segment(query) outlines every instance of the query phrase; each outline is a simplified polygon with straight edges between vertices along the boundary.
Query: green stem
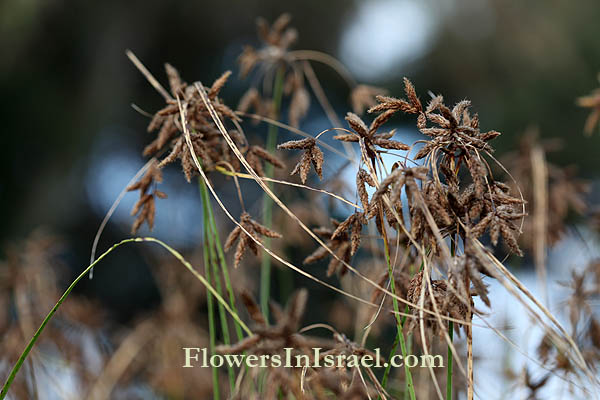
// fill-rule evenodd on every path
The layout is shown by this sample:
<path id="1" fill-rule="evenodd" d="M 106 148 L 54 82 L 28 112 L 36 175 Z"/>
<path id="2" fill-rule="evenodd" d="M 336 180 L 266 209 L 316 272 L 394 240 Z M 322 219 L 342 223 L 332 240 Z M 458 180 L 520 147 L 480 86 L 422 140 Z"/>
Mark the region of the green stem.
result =
<path id="1" fill-rule="evenodd" d="M 209 322 L 209 347 L 211 355 L 215 353 L 216 342 L 215 335 L 216 337 L 214 316 L 213 301 L 211 293 L 207 291 L 208 324 Z M 210 272 L 209 252 L 206 250 L 209 246 L 208 239 L 208 229 L 206 224 L 203 224 L 204 242 L 205 240 L 203 253 L 206 279 L 210 284 L 211 279 Z M 213 398 L 217 400 L 220 399 L 218 377 L 218 370 L 214 365 L 212 368 L 213 392 Z"/>
<path id="2" fill-rule="evenodd" d="M 396 335 L 390 351 L 390 354 L 388 358 L 389 359 L 396 354 L 396 352 L 398 345 L 400 341 L 400 336 Z M 389 362 L 384 371 L 384 374 L 382 380 L 382 385 L 385 389 L 387 382 L 391 368 L 391 364 Z M 408 304 L 405 308 L 405 314 L 409 313 L 409 309 Z M 406 319 L 406 316 L 403 316 L 401 322 L 403 327 L 403 325 Z"/>
<path id="3" fill-rule="evenodd" d="M 446 394 L 446 400 L 452 400 L 453 362 L 453 354 L 452 349 L 450 345 L 453 341 L 453 321 L 448 321 L 448 333 L 450 342 L 447 347 L 447 364 L 448 362 L 447 371 Z M 455 238 L 451 238 L 450 248 L 451 252 L 451 256 L 454 257 L 456 253 L 456 244 L 457 236 L 453 237 Z"/>
<path id="4" fill-rule="evenodd" d="M 261 311 L 268 321 L 269 315 L 268 302 L 270 297 L 271 257 L 267 254 L 263 252 L 261 263 L 260 298 Z M 274 119 L 278 119 L 279 115 L 283 91 L 283 85 L 285 68 L 282 66 L 278 68 L 274 84 L 273 101 L 273 107 Z M 271 198 L 265 193 L 263 201 L 263 223 L 267 228 L 271 228 L 272 224 L 272 212 L 273 202 Z M 276 149 L 276 145 L 278 132 L 278 127 L 274 125 L 269 125 L 268 134 L 266 144 L 266 150 L 271 153 Z M 272 178 L 273 172 L 273 167 L 270 163 L 265 166 L 265 175 Z M 270 247 L 271 238 L 265 238 L 264 244 L 267 248 Z M 272 183 L 266 182 L 271 187 Z"/>
<path id="5" fill-rule="evenodd" d="M 452 400 L 452 390 L 453 368 L 453 355 L 452 350 L 450 346 L 448 346 L 447 355 L 448 362 L 447 373 L 446 397 L 447 400 Z M 448 326 L 448 332 L 451 343 L 453 340 L 453 321 L 449 321 Z"/>
<path id="6" fill-rule="evenodd" d="M 217 252 L 218 261 L 219 261 L 227 292 L 228 292 L 229 302 L 231 308 L 237 315 L 237 309 L 235 303 L 235 297 L 223 251 L 215 220 L 214 215 L 210 201 L 210 197 L 204 180 L 200 176 L 199 181 L 199 186 L 203 204 L 206 204 L 209 226 L 210 226 L 211 234 L 214 238 L 214 242 Z M 234 320 L 236 333 L 239 341 L 243 339 L 243 335 L 241 325 Z"/>
<path id="7" fill-rule="evenodd" d="M 217 292 L 222 296 L 221 280 L 219 274 L 217 263 L 217 258 L 215 252 L 215 239 L 207 222 L 208 216 L 208 206 L 203 197 L 204 223 L 203 221 L 205 240 L 205 254 L 208 250 L 209 258 L 209 262 L 212 269 L 212 273 L 214 278 L 214 282 Z M 230 345 L 231 341 L 230 340 L 229 328 L 226 314 L 223 306 L 220 302 L 218 305 L 219 316 L 221 324 L 221 328 L 223 333 L 223 340 L 225 345 Z M 228 364 L 228 372 L 231 392 L 233 392 L 235 385 L 235 374 L 232 366 Z M 207 264 L 205 268 L 209 268 Z"/>
<path id="8" fill-rule="evenodd" d="M 395 314 L 397 322 L 397 339 L 400 344 L 403 359 L 406 360 L 407 356 L 407 349 L 403 333 L 403 326 L 407 317 L 400 318 L 398 302 L 395 296 L 392 297 Z M 393 275 L 393 271 L 390 258 L 390 251 L 387 236 L 384 231 L 383 240 L 384 238 L 385 254 L 386 260 L 388 267 L 388 271 L 390 279 L 391 289 L 392 294 L 396 295 L 395 286 L 395 280 Z M 410 369 L 406 363 L 404 362 L 406 379 L 406 384 L 410 398 L 412 400 L 416 399 L 412 377 Z M 388 361 L 388 367 L 390 366 L 391 357 L 392 357 L 396 349 L 397 345 L 391 350 L 393 350 Z M 405 314 L 409 312 L 408 305 L 405 308 Z M 386 378 L 389 373 L 389 368 L 386 368 L 387 374 L 383 377 Z M 387 381 L 381 383 L 384 388 Z"/>

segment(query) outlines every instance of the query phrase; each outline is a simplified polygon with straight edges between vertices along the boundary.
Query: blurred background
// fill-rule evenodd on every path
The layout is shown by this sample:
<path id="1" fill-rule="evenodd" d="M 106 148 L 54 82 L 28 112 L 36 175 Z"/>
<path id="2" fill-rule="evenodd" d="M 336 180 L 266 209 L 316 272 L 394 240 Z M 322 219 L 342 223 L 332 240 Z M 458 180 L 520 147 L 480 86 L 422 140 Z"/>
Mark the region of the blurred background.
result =
<path id="1" fill-rule="evenodd" d="M 177 67 L 185 80 L 210 83 L 226 69 L 235 72 L 221 95 L 234 106 L 251 82 L 239 79 L 236 60 L 245 44 L 258 45 L 254 22 L 259 15 L 271 21 L 283 12 L 291 13 L 300 37 L 293 48 L 318 50 L 333 55 L 346 65 L 358 82 L 387 88 L 391 95 L 402 96 L 402 76 L 409 76 L 423 99 L 428 91 L 444 94 L 448 103 L 470 98 L 485 130 L 496 129 L 504 134 L 494 143 L 499 155 L 515 149 L 528 129 L 537 129 L 542 138 L 561 138 L 564 149 L 548 154 L 548 160 L 560 166 L 575 165 L 579 176 L 590 181 L 589 204 L 597 204 L 600 193 L 600 132 L 585 137 L 582 130 L 589 111 L 576 106 L 576 99 L 597 87 L 600 68 L 600 3 L 596 0 L 577 1 L 456 0 L 441 2 L 423 0 L 323 1 L 278 1 L 256 0 L 207 2 L 106 1 L 98 2 L 7 0 L 0 3 L 0 80 L 3 155 L 0 159 L 0 244 L 0 257 L 5 260 L 23 252 L 21 243 L 33 237 L 55 237 L 62 245 L 52 253 L 63 267 L 56 281 L 61 291 L 89 262 L 91 245 L 100 222 L 119 193 L 145 161 L 140 152 L 152 137 L 146 130 L 148 119 L 130 107 L 132 103 L 153 114 L 164 102 L 125 56 L 125 49 L 131 49 L 161 82 L 166 83 L 163 66 L 166 61 Z M 84 279 L 74 292 L 103 310 L 98 326 L 134 327 L 141 315 L 161 307 L 165 298 L 144 248 L 131 246 L 110 254 L 92 281 Z M 193 254 L 201 244 L 202 214 L 196 185 L 187 185 L 177 166 L 169 168 L 162 188 L 170 197 L 158 203 L 154 234 L 184 253 Z M 138 197 L 132 193 L 126 195 L 99 242 L 99 252 L 128 235 L 133 218 L 128 214 Z M 313 66 L 339 116 L 349 110 L 349 89 L 343 80 L 324 65 Z M 587 250 L 585 257 L 569 236 L 558 245 L 556 262 L 573 262 L 573 257 L 593 258 L 598 249 Z M 328 126 L 325 116 L 313 98 L 309 116 L 300 127 L 314 134 Z M 261 141 L 267 130 L 261 124 L 251 131 Z M 517 267 L 526 275 L 533 269 L 527 260 Z M 222 192 L 234 204 L 236 192 L 230 187 Z M 591 232 L 584 242 L 597 243 Z M 8 279 L 7 261 L 2 277 Z M 317 313 L 306 318 L 320 320 Z M 248 201 L 258 194 L 247 193 Z M 318 289 L 324 298 L 329 292 Z"/>

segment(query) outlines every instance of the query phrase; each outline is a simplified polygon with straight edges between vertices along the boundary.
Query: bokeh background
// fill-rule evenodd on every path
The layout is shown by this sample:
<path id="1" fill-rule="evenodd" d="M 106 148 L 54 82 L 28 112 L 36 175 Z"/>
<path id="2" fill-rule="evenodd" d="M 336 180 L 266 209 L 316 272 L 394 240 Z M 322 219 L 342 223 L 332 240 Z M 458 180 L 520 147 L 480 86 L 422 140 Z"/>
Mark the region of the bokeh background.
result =
<path id="1" fill-rule="evenodd" d="M 591 181 L 590 203 L 598 203 L 600 192 L 600 131 L 587 138 L 582 131 L 588 111 L 576 106 L 575 99 L 597 87 L 600 68 L 600 3 L 595 0 L 564 1 L 454 0 L 443 2 L 422 0 L 320 1 L 138 1 L 77 2 L 73 1 L 5 0 L 0 5 L 0 102 L 3 153 L 0 159 L 0 243 L 4 243 L 0 256 L 7 259 L 8 249 L 41 228 L 61 238 L 59 258 L 66 266 L 58 285 L 62 288 L 88 263 L 92 241 L 102 218 L 123 187 L 145 162 L 140 151 L 150 140 L 146 118 L 131 107 L 131 102 L 152 113 L 161 107 L 162 99 L 124 55 L 128 48 L 164 83 L 163 62 L 174 64 L 186 80 L 210 83 L 228 68 L 235 73 L 223 92 L 223 98 L 235 104 L 250 82 L 239 80 L 236 60 L 244 44 L 256 45 L 255 20 L 259 15 L 271 20 L 283 12 L 291 13 L 300 38 L 293 48 L 320 50 L 341 59 L 359 82 L 387 88 L 392 95 L 402 95 L 402 76 L 410 77 L 423 98 L 427 90 L 443 94 L 450 104 L 468 97 L 481 117 L 483 130 L 494 129 L 504 134 L 494 142 L 499 154 L 513 150 L 527 129 L 538 128 L 541 138 L 561 138 L 565 147 L 547 158 L 558 165 L 576 165 L 580 176 Z M 162 297 L 143 250 L 128 246 L 110 256 L 92 281 L 84 280 L 75 292 L 102 305 L 111 323 L 128 327 L 142 314 L 160 306 Z M 167 171 L 165 188 L 170 200 L 159 202 L 155 234 L 183 252 L 193 252 L 201 244 L 201 212 L 197 187 L 187 184 L 175 166 Z M 137 195 L 127 194 L 98 244 L 100 251 L 128 235 L 132 218 L 128 215 Z M 349 109 L 349 91 L 343 80 L 325 66 L 313 66 L 340 117 Z M 315 101 L 301 128 L 316 134 L 327 122 Z M 567 264 L 581 251 L 566 238 L 556 259 Z M 526 275 L 533 267 L 526 261 L 517 267 Z M 254 129 L 257 138 L 266 133 L 265 126 Z M 235 200 L 234 190 L 223 193 Z"/>

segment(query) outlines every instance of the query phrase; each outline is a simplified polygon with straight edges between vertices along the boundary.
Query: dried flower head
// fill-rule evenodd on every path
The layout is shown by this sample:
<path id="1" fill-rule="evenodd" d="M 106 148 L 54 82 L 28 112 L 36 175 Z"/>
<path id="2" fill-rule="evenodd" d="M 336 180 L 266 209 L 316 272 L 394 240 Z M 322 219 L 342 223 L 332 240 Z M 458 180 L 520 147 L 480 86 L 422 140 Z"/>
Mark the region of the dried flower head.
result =
<path id="1" fill-rule="evenodd" d="M 421 271 L 414 275 L 410 283 L 407 296 L 408 301 L 419 306 L 421 305 L 421 296 L 423 303 L 423 307 L 428 310 L 435 312 L 435 307 L 438 310 L 440 315 L 447 315 L 453 318 L 461 320 L 466 320 L 468 312 L 468 306 L 461 301 L 448 287 L 449 283 L 444 280 L 430 280 L 432 291 L 430 295 L 429 286 L 426 282 L 423 296 L 421 290 L 423 283 L 423 271 Z M 438 322 L 433 316 L 429 315 L 423 322 L 427 328 L 432 330 L 433 334 L 442 334 L 446 326 L 440 327 Z M 412 308 L 412 313 L 418 318 L 413 318 L 408 326 L 410 330 L 416 328 L 420 322 L 419 310 L 416 308 Z M 455 331 L 459 329 L 461 325 L 455 323 Z M 436 306 L 433 306 L 433 301 L 435 301 Z M 470 298 L 471 304 L 473 308 L 473 303 Z"/>
<path id="2" fill-rule="evenodd" d="M 286 52 L 289 47 L 297 38 L 297 31 L 289 26 L 292 17 L 288 14 L 284 13 L 277 18 L 271 26 L 264 18 L 257 18 L 257 24 L 258 36 L 264 44 L 263 48 L 257 50 L 251 46 L 246 46 L 243 51 L 238 60 L 240 64 L 240 75 L 245 78 L 260 62 L 269 65 L 279 64 L 284 60 Z"/>
<path id="3" fill-rule="evenodd" d="M 588 95 L 587 96 L 583 96 L 577 99 L 577 104 L 581 107 L 589 108 L 591 112 L 590 113 L 585 123 L 584 131 L 587 135 L 591 135 L 598 124 L 600 120 L 600 87 Z M 600 82 L 600 73 L 598 76 Z"/>
<path id="4" fill-rule="evenodd" d="M 274 112 L 273 102 L 268 99 L 263 98 L 260 93 L 255 87 L 250 87 L 241 98 L 238 104 L 238 111 L 245 113 L 253 111 L 258 115 L 265 116 L 271 118 L 275 117 Z M 253 119 L 254 123 L 258 123 L 258 120 L 254 120 Z"/>
<path id="5" fill-rule="evenodd" d="M 300 176 L 302 183 L 305 183 L 310 169 L 310 165 L 312 164 L 320 179 L 322 179 L 322 165 L 324 160 L 322 151 L 320 149 L 317 145 L 316 139 L 312 138 L 307 138 L 300 140 L 294 140 L 283 143 L 277 146 L 280 149 L 298 149 L 305 150 L 301 158 L 292 171 L 291 175 L 298 173 Z"/>
<path id="6" fill-rule="evenodd" d="M 384 115 L 401 111 L 411 114 L 418 114 L 417 126 L 420 131 L 431 138 L 416 155 L 415 159 L 430 157 L 435 160 L 438 156 L 438 152 L 442 152 L 444 161 L 456 160 L 455 166 L 459 166 L 461 161 L 465 161 L 474 180 L 480 176 L 483 168 L 479 159 L 478 151 L 492 152 L 494 150 L 486 143 L 501 134 L 495 131 L 481 132 L 479 128 L 479 120 L 477 116 L 472 117 L 468 110 L 471 104 L 468 100 L 461 101 L 454 106 L 452 110 L 445 105 L 442 96 L 435 96 L 424 109 L 411 82 L 405 78 L 405 90 L 408 100 L 378 96 L 379 104 L 371 108 L 368 112 L 380 112 Z M 436 126 L 427 127 L 427 120 Z"/>
<path id="7" fill-rule="evenodd" d="M 428 168 L 424 167 L 414 167 L 412 168 L 397 168 L 388 175 L 381 183 L 379 187 L 372 197 L 368 216 L 371 217 L 375 215 L 376 205 L 381 199 L 384 194 L 390 192 L 390 202 L 394 205 L 398 205 L 401 209 L 401 199 L 402 189 L 406 187 L 407 196 L 411 202 L 413 197 L 420 189 L 417 180 L 423 181 L 427 181 Z"/>
<path id="8" fill-rule="evenodd" d="M 216 350 L 220 353 L 229 354 L 238 354 L 245 351 L 255 354 L 278 354 L 283 351 L 283 347 L 292 347 L 300 351 L 312 340 L 298 333 L 299 325 L 305 310 L 308 297 L 307 289 L 300 289 L 292 294 L 284 311 L 277 303 L 271 302 L 270 307 L 276 322 L 274 326 L 269 325 L 268 321 L 262 313 L 257 303 L 248 292 L 243 292 L 241 297 L 250 317 L 255 323 L 252 329 L 254 335 L 248 337 L 235 344 L 229 346 L 225 345 L 218 346 Z M 312 343 L 318 343 L 317 339 Z"/>
<path id="9" fill-rule="evenodd" d="M 254 145 L 249 148 L 245 155 L 247 161 L 257 174 L 257 175 L 262 177 L 266 175 L 265 174 L 262 162 L 267 162 L 277 168 L 284 168 L 285 164 L 280 159 L 268 152 L 263 148 L 259 146 Z"/>
<path id="10" fill-rule="evenodd" d="M 346 230 L 351 225 L 354 223 L 356 218 L 350 220 L 346 219 L 346 229 L 338 232 L 338 228 L 343 225 L 338 221 L 333 219 L 331 221 L 333 228 L 321 227 L 312 230 L 326 240 L 326 244 L 334 253 L 337 257 L 332 257 L 329 263 L 327 271 L 327 276 L 332 276 L 341 266 L 340 274 L 343 275 L 347 272 L 347 269 L 341 260 L 348 264 L 352 256 L 353 240 Z M 309 264 L 325 258 L 330 254 L 325 247 L 321 246 L 303 260 L 303 264 Z M 355 237 L 354 242 L 357 243 L 357 238 Z"/>
<path id="11" fill-rule="evenodd" d="M 256 242 L 242 230 L 241 226 L 236 226 L 232 231 L 227 238 L 224 246 L 224 250 L 227 251 L 232 248 L 234 243 L 238 241 L 234 257 L 234 267 L 237 269 L 246 249 L 250 249 L 255 255 L 258 255 L 258 246 Z M 280 234 L 260 224 L 252 219 L 248 213 L 244 212 L 240 218 L 240 225 L 255 239 L 259 241 L 261 236 L 265 236 L 271 238 L 281 238 Z"/>
<path id="12" fill-rule="evenodd" d="M 357 84 L 352 90 L 350 96 L 351 103 L 353 112 L 358 115 L 362 115 L 365 110 L 376 105 L 376 96 L 387 95 L 387 90 L 379 87 L 371 86 L 363 84 Z"/>
<path id="13" fill-rule="evenodd" d="M 288 112 L 288 116 L 289 124 L 294 127 L 298 127 L 301 121 L 308 113 L 310 106 L 310 95 L 304 84 L 303 76 L 295 71 L 289 73 L 284 86 L 284 94 L 291 97 Z"/>
<path id="14" fill-rule="evenodd" d="M 395 130 L 384 133 L 377 133 L 377 129 L 380 127 L 392 116 L 393 112 L 385 112 L 381 114 L 373 120 L 369 128 L 358 115 L 348 112 L 345 118 L 349 125 L 356 134 L 343 134 L 334 136 L 335 139 L 346 142 L 359 142 L 363 139 L 369 159 L 376 159 L 376 154 L 381 151 L 377 150 L 376 146 L 384 149 L 401 150 L 409 150 L 409 146 L 399 141 L 391 140 L 395 133 Z"/>
<path id="15" fill-rule="evenodd" d="M 238 59 L 240 66 L 240 76 L 245 77 L 257 68 L 263 80 L 264 94 L 266 98 L 262 97 L 257 89 L 253 87 L 248 90 L 240 103 L 240 111 L 246 112 L 251 106 L 260 116 L 275 117 L 279 107 L 279 101 L 274 98 L 278 82 L 276 76 L 284 77 L 283 94 L 290 98 L 288 117 L 290 125 L 297 127 L 309 111 L 310 103 L 310 95 L 304 84 L 304 76 L 299 62 L 289 55 L 289 46 L 297 39 L 297 30 L 288 26 L 291 19 L 290 14 L 282 14 L 271 26 L 262 18 L 257 19 L 258 35 L 263 44 L 259 50 L 247 45 Z"/>
<path id="16" fill-rule="evenodd" d="M 590 187 L 588 182 L 578 177 L 576 168 L 572 166 L 561 167 L 546 160 L 546 154 L 562 149 L 563 145 L 562 141 L 558 139 L 550 139 L 540 140 L 538 130 L 530 129 L 525 134 L 520 141 L 517 149 L 503 156 L 501 160 L 515 180 L 522 195 L 531 208 L 530 213 L 535 215 L 537 204 L 535 197 L 535 187 L 543 187 L 543 192 L 537 194 L 543 196 L 546 210 L 542 210 L 545 220 L 545 240 L 547 244 L 554 245 L 562 238 L 566 228 L 566 224 L 570 213 L 574 212 L 579 215 L 584 215 L 588 210 L 586 196 L 589 191 Z M 520 239 L 522 246 L 528 249 L 532 249 L 540 232 L 536 232 L 533 219 L 529 218 L 524 220 L 523 229 L 523 234 Z M 541 177 L 533 172 L 535 163 L 542 163 L 536 168 L 545 170 L 545 174 Z M 513 182 L 512 186 L 516 191 L 517 185 Z M 542 155 L 536 159 L 535 154 Z"/>
<path id="17" fill-rule="evenodd" d="M 369 209 L 369 202 L 367 190 L 365 185 L 369 185 L 371 187 L 376 187 L 375 182 L 371 176 L 364 169 L 360 168 L 357 173 L 356 178 L 356 185 L 359 197 L 363 206 L 363 211 L 364 209 L 366 213 Z"/>
<path id="18" fill-rule="evenodd" d="M 145 221 L 152 231 L 154 225 L 155 211 L 155 197 L 165 199 L 167 195 L 155 187 L 157 182 L 158 183 L 162 182 L 162 173 L 156 162 L 152 162 L 152 163 L 142 178 L 137 182 L 127 187 L 127 191 L 139 190 L 140 194 L 140 198 L 133 208 L 131 214 L 134 215 L 138 214 L 132 226 L 132 234 L 135 234 Z"/>

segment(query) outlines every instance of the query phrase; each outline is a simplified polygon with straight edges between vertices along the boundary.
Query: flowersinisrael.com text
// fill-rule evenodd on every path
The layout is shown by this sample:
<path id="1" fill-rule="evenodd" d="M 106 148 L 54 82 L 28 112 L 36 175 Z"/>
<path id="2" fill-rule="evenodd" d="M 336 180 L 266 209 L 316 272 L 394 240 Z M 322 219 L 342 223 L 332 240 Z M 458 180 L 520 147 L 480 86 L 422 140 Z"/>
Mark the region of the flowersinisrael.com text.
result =
<path id="1" fill-rule="evenodd" d="M 184 347 L 184 361 L 183 368 L 199 367 L 203 368 L 214 367 L 237 367 L 246 366 L 252 368 L 282 367 L 287 368 L 319 368 L 323 367 L 330 368 L 356 367 L 375 368 L 385 368 L 390 365 L 395 368 L 407 366 L 411 368 L 418 367 L 444 367 L 444 358 L 440 355 L 409 355 L 405 358 L 401 355 L 395 355 L 387 362 L 381 355 L 380 349 L 376 348 L 373 354 L 356 355 L 334 354 L 324 354 L 321 348 L 313 348 L 312 358 L 305 354 L 294 354 L 294 348 L 287 347 L 283 349 L 283 354 L 262 355 L 244 354 L 210 354 L 206 348 Z"/>

